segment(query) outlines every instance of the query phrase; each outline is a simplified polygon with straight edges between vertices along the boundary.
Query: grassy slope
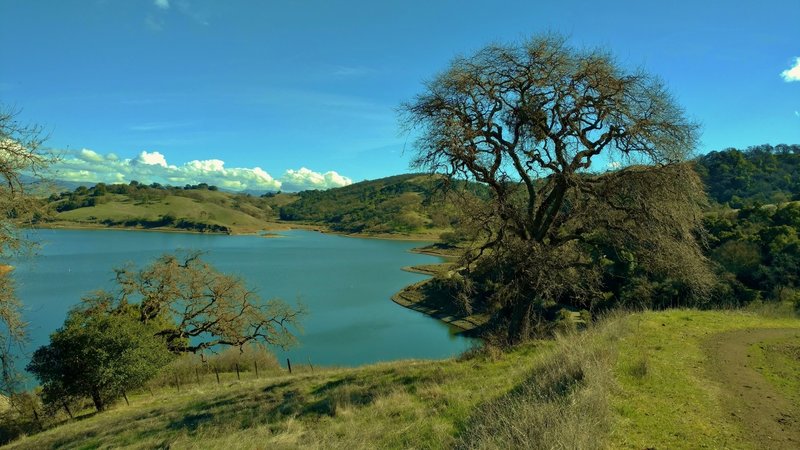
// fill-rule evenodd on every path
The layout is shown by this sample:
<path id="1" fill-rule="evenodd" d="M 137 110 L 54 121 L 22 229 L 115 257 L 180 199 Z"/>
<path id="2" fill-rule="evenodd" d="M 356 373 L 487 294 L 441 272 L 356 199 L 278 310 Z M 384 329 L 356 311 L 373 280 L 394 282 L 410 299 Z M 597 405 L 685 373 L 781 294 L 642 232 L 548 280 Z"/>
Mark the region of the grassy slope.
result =
<path id="1" fill-rule="evenodd" d="M 172 389 L 131 397 L 132 406 L 118 405 L 107 413 L 72 422 L 14 443 L 13 448 L 122 446 L 188 448 L 324 447 L 329 448 L 431 447 L 471 447 L 492 448 L 550 446 L 597 448 L 651 448 L 756 447 L 723 406 L 723 387 L 709 377 L 703 343 L 716 334 L 736 329 L 789 327 L 800 328 L 800 320 L 769 318 L 742 312 L 705 312 L 677 310 L 665 312 L 651 312 L 612 318 L 592 330 L 552 341 L 531 344 L 502 355 L 483 354 L 463 361 L 404 361 L 357 368 L 308 371 L 258 380 L 246 373 L 242 382 L 185 387 L 179 394 Z M 764 370 L 798 374 L 777 359 Z"/>
<path id="2" fill-rule="evenodd" d="M 85 207 L 55 214 L 55 220 L 85 224 L 95 224 L 107 219 L 118 221 L 134 219 L 156 220 L 169 213 L 178 218 L 186 218 L 207 223 L 226 226 L 237 232 L 253 232 L 270 227 L 263 212 L 249 205 L 244 205 L 239 209 L 233 207 L 230 194 L 217 191 L 193 191 L 194 198 L 170 195 L 162 199 L 144 203 L 135 201 L 123 195 L 108 194 L 112 201 L 91 207 Z"/>
<path id="3" fill-rule="evenodd" d="M 450 223 L 455 216 L 454 206 L 442 198 L 438 186 L 441 177 L 419 174 L 403 174 L 378 179 L 359 182 L 347 186 L 321 191 L 298 192 L 296 201 L 280 209 L 281 218 L 291 221 L 302 221 L 326 226 L 337 232 L 366 234 L 387 237 L 402 235 L 424 236 L 425 239 L 438 237 L 443 232 L 452 231 Z"/>

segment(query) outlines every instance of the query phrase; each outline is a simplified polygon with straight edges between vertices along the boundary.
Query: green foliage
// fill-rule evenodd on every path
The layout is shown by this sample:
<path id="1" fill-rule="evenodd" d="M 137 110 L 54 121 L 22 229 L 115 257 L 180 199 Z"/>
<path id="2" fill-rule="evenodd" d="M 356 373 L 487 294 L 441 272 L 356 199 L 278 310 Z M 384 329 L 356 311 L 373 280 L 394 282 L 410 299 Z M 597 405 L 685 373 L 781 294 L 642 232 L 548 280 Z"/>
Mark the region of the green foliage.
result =
<path id="1" fill-rule="evenodd" d="M 729 286 L 721 295 L 732 295 L 737 302 L 743 304 L 762 298 L 780 301 L 789 301 L 786 292 L 791 292 L 800 286 L 800 203 L 789 203 L 780 206 L 766 207 L 757 206 L 744 208 L 735 213 L 722 213 L 710 214 L 705 220 L 709 235 L 710 255 L 730 276 L 726 278 Z"/>
<path id="2" fill-rule="evenodd" d="M 103 410 L 108 404 L 127 392 L 142 386 L 170 361 L 172 354 L 168 351 L 163 338 L 156 336 L 157 329 L 150 325 L 144 324 L 129 315 L 112 315 L 89 313 L 84 309 L 77 309 L 70 312 L 63 326 L 51 335 L 49 344 L 36 350 L 27 369 L 40 380 L 45 402 L 59 404 L 69 398 L 91 397 L 98 411 Z"/>
<path id="3" fill-rule="evenodd" d="M 782 145 L 773 146 L 766 144 L 747 148 L 743 151 L 733 148 L 712 152 L 698 158 L 696 168 L 707 187 L 710 198 L 719 204 L 726 204 L 734 208 L 770 203 L 782 203 L 787 201 L 800 199 L 800 160 L 800 145 Z"/>
<path id="4" fill-rule="evenodd" d="M 296 201 L 280 208 L 280 218 L 284 220 L 313 222 L 326 224 L 336 231 L 376 233 L 411 232 L 428 229 L 449 228 L 456 219 L 454 207 L 446 201 L 441 192 L 442 179 L 418 174 L 408 174 L 357 183 L 349 186 L 323 191 L 308 191 L 300 192 Z"/>

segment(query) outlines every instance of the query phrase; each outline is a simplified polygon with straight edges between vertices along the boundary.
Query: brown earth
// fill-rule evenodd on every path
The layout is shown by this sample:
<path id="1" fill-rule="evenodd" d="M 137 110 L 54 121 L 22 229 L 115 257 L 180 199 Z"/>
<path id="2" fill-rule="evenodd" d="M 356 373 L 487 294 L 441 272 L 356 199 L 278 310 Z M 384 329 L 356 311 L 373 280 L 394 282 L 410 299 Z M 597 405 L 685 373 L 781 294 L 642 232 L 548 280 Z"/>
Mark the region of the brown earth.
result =
<path id="1" fill-rule="evenodd" d="M 751 345 L 768 340 L 795 336 L 800 340 L 800 329 L 748 329 L 719 334 L 706 342 L 705 348 L 709 357 L 708 372 L 711 378 L 717 382 L 725 394 L 723 406 L 733 419 L 745 429 L 756 448 L 775 449 L 800 449 L 800 405 L 794 404 L 782 395 L 760 374 L 752 368 L 748 350 Z"/>

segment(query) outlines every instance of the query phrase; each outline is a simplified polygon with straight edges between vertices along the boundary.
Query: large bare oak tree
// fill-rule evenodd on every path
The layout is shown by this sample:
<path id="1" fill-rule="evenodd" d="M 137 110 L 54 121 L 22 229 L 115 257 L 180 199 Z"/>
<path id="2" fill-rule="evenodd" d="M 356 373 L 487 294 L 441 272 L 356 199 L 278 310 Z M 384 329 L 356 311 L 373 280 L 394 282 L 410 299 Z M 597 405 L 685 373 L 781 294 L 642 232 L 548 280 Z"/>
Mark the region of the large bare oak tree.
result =
<path id="1" fill-rule="evenodd" d="M 697 145 L 698 125 L 687 118 L 659 79 L 641 70 L 627 70 L 604 50 L 572 48 L 562 36 L 545 35 L 514 45 L 491 45 L 470 56 L 456 58 L 447 69 L 428 83 L 423 93 L 401 107 L 405 124 L 419 134 L 415 166 L 484 184 L 491 191 L 491 200 L 470 212 L 469 222 L 481 232 L 480 244 L 465 266 L 481 272 L 484 280 L 491 277 L 498 292 L 488 293 L 508 324 L 510 336 L 520 337 L 531 332 L 531 318 L 546 305 L 554 303 L 590 309 L 607 297 L 609 266 L 620 259 L 633 258 L 645 274 L 676 277 L 687 282 L 694 296 L 708 287 L 710 276 L 695 238 L 700 225 L 700 206 L 705 198 L 700 180 L 685 161 Z"/>

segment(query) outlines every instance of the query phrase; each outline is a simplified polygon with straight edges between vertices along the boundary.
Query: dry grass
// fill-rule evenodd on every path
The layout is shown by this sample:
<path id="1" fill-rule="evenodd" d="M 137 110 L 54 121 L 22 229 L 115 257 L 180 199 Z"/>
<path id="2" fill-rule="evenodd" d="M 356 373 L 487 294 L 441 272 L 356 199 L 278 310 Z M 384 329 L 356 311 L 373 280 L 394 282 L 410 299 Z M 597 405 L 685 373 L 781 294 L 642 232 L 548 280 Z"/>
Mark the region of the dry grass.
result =
<path id="1" fill-rule="evenodd" d="M 235 374 L 223 373 L 220 385 L 212 375 L 178 389 L 170 385 L 130 395 L 131 405 L 117 404 L 104 414 L 89 415 L 11 444 L 10 448 L 219 448 L 232 449 L 267 448 L 593 448 L 650 448 L 753 447 L 747 436 L 720 408 L 720 388 L 706 375 L 702 342 L 717 333 L 751 327 L 800 327 L 800 320 L 788 318 L 773 319 L 749 313 L 678 310 L 608 318 L 589 330 L 522 346 L 505 353 L 492 349 L 477 350 L 457 360 L 392 362 L 350 369 L 321 369 L 289 375 L 280 370 L 257 379 L 251 371 L 237 381 Z"/>
<path id="2" fill-rule="evenodd" d="M 609 402 L 610 393 L 614 386 L 613 369 L 615 358 L 614 342 L 622 331 L 619 320 L 610 320 L 601 327 L 580 333 L 573 333 L 558 337 L 554 348 L 541 358 L 523 382 L 510 392 L 493 401 L 478 407 L 458 440 L 457 448 L 503 449 L 512 448 L 538 449 L 543 448 L 566 449 L 580 449 L 603 448 L 612 418 Z"/>

